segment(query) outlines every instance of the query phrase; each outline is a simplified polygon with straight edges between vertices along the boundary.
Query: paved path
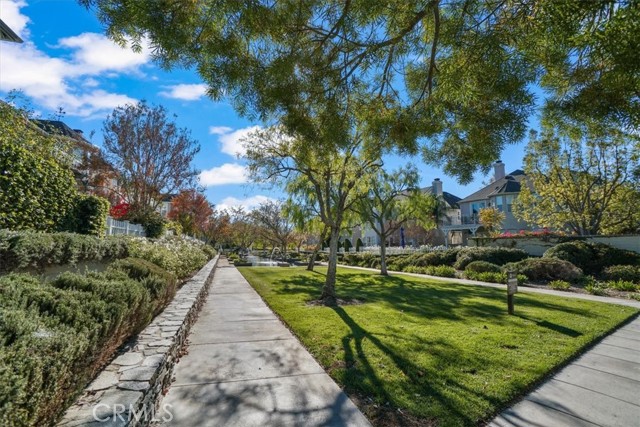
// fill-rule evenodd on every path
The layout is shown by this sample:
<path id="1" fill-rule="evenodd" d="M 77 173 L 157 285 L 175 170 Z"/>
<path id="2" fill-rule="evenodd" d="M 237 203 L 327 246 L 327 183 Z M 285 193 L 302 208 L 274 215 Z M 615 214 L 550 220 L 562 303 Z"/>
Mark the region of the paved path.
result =
<path id="1" fill-rule="evenodd" d="M 492 427 L 640 427 L 640 317 L 636 317 L 633 321 L 608 336 L 580 357 L 575 360 L 513 406 L 507 409 L 488 424 Z M 596 301 L 612 304 L 640 307 L 639 301 L 597 296 L 535 288 L 519 287 L 520 291 Z M 492 287 L 504 289 L 504 285 L 487 283 L 461 279 L 454 279 L 406 273 L 393 273 L 479 286 Z M 371 269 L 347 267 L 366 270 Z"/>
<path id="2" fill-rule="evenodd" d="M 167 426 L 243 426 L 279 427 L 284 426 L 370 427 L 369 422 L 299 342 L 266 305 L 235 267 L 220 259 L 209 296 L 189 337 L 188 352 L 175 367 L 175 380 L 160 405 L 169 404 L 173 419 Z"/>

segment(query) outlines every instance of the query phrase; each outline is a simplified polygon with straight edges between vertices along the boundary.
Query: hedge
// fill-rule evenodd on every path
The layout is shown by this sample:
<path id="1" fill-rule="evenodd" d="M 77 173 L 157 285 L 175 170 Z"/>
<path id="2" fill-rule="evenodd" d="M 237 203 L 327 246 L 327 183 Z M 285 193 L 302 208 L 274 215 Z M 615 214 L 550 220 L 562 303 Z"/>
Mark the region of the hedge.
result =
<path id="1" fill-rule="evenodd" d="M 465 271 L 471 271 L 480 273 L 483 272 L 488 272 L 497 273 L 501 271 L 501 267 L 495 264 L 485 261 L 473 261 L 466 266 Z"/>
<path id="2" fill-rule="evenodd" d="M 104 236 L 106 232 L 107 215 L 110 207 L 108 200 L 98 196 L 90 195 L 78 194 L 74 199 L 64 224 L 61 228 L 65 231 L 97 236 Z"/>
<path id="3" fill-rule="evenodd" d="M 615 248 L 605 244 L 578 240 L 569 242 L 561 243 L 547 250 L 542 257 L 547 258 L 555 258 L 567 261 L 573 264 L 583 270 L 585 274 L 599 275 L 607 267 L 615 265 L 640 265 L 640 254 L 630 251 Z"/>
<path id="4" fill-rule="evenodd" d="M 570 282 L 576 282 L 584 276 L 582 270 L 571 263 L 563 260 L 550 258 L 529 258 L 516 263 L 511 263 L 504 266 L 504 270 L 513 270 L 525 276 L 534 281 L 551 281 L 560 280 Z"/>
<path id="5" fill-rule="evenodd" d="M 459 270 L 464 270 L 468 264 L 474 261 L 486 261 L 501 266 L 508 263 L 520 261 L 529 257 L 528 253 L 523 250 L 510 248 L 492 247 L 480 247 L 476 248 L 465 248 L 459 251 L 457 257 L 454 267 Z"/>
<path id="6" fill-rule="evenodd" d="M 100 369 L 109 361 L 113 353 L 128 337 L 141 331 L 175 294 L 175 277 L 154 265 L 141 260 L 127 259 L 115 263 L 106 272 L 83 275 L 65 273 L 48 283 L 41 283 L 36 277 L 25 274 L 11 274 L 0 277 L 0 360 L 0 425 L 23 426 L 52 424 Z"/>
<path id="7" fill-rule="evenodd" d="M 0 230 L 0 272 L 8 272 L 28 268 L 36 268 L 41 270 L 50 265 L 57 265 L 74 264 L 80 261 L 90 261 L 106 259 L 116 259 L 125 257 L 129 255 L 129 239 L 122 236 L 110 236 L 105 238 L 71 233 L 45 233 L 34 231 L 16 231 Z"/>
<path id="8" fill-rule="evenodd" d="M 0 228 L 18 229 L 34 229 L 44 231 L 55 231 L 61 226 L 77 192 L 75 179 L 71 170 L 59 154 L 68 148 L 62 147 L 60 142 L 40 131 L 25 118 L 22 114 L 6 103 L 0 102 Z"/>

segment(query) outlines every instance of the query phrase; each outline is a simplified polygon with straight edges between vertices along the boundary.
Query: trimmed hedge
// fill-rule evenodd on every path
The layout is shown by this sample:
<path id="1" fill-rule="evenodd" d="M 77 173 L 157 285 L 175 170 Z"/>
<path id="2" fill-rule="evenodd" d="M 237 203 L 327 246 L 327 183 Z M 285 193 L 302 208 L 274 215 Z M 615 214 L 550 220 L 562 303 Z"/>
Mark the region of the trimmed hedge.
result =
<path id="1" fill-rule="evenodd" d="M 605 268 L 603 272 L 603 279 L 611 281 L 626 281 L 635 283 L 640 285 L 640 266 L 624 265 L 616 265 Z"/>
<path id="2" fill-rule="evenodd" d="M 534 281 L 548 281 L 561 280 L 571 282 L 575 282 L 579 280 L 583 277 L 583 272 L 579 268 L 567 261 L 551 258 L 529 258 L 519 262 L 507 264 L 503 268 L 506 270 L 512 269 Z"/>
<path id="3" fill-rule="evenodd" d="M 423 274 L 434 276 L 445 277 L 453 278 L 456 277 L 456 272 L 454 268 L 446 265 L 440 266 L 427 266 L 423 267 L 417 266 L 409 266 L 404 269 L 404 272 L 410 273 Z"/>
<path id="4" fill-rule="evenodd" d="M 529 257 L 528 253 L 523 250 L 510 248 L 492 247 L 480 247 L 476 248 L 464 248 L 458 252 L 456 261 L 454 267 L 459 270 L 464 270 L 468 264 L 474 261 L 486 261 L 501 266 L 510 263 L 520 261 Z"/>
<path id="5" fill-rule="evenodd" d="M 567 261 L 582 269 L 585 274 L 592 274 L 597 275 L 601 274 L 604 268 L 615 265 L 640 265 L 640 254 L 630 251 L 615 248 L 605 244 L 577 240 L 569 242 L 561 243 L 547 250 L 542 257 L 547 258 L 555 258 Z"/>
<path id="6" fill-rule="evenodd" d="M 107 216 L 108 215 L 110 206 L 108 200 L 98 196 L 79 194 L 74 199 L 73 206 L 67 216 L 63 230 L 83 234 L 105 237 Z"/>
<path id="7" fill-rule="evenodd" d="M 485 272 L 465 271 L 465 276 L 467 279 L 480 281 L 485 282 L 507 284 L 508 276 L 506 272 Z M 527 282 L 527 276 L 520 274 L 517 275 L 518 284 L 521 285 Z"/>
<path id="8" fill-rule="evenodd" d="M 11 274 L 0 277 L 0 383 L 0 425 L 26 426 L 51 424 L 111 357 L 113 353 L 128 337 L 141 331 L 175 294 L 175 277 L 154 265 L 141 260 L 128 259 L 115 262 L 106 272 L 83 275 L 63 273 L 50 283 L 41 283 L 36 277 L 25 274 Z"/>
<path id="9" fill-rule="evenodd" d="M 34 229 L 44 231 L 53 231 L 59 229 L 67 215 L 73 199 L 77 193 L 74 175 L 62 155 L 69 147 L 60 147 L 61 142 L 37 129 L 23 114 L 4 102 L 0 102 L 0 228 L 7 228 L 15 230 L 26 229 Z"/>
<path id="10" fill-rule="evenodd" d="M 501 267 L 495 264 L 485 261 L 473 261 L 466 266 L 465 271 L 471 271 L 480 273 L 481 272 L 488 272 L 497 273 L 501 271 Z"/>
<path id="11" fill-rule="evenodd" d="M 57 265 L 74 264 L 80 261 L 86 261 L 123 258 L 129 255 L 129 246 L 128 239 L 122 236 L 110 236 L 106 238 L 99 238 L 92 236 L 69 233 L 44 233 L 33 231 L 16 231 L 0 230 L 0 272 L 8 272 L 31 267 L 42 269 L 51 265 Z"/>

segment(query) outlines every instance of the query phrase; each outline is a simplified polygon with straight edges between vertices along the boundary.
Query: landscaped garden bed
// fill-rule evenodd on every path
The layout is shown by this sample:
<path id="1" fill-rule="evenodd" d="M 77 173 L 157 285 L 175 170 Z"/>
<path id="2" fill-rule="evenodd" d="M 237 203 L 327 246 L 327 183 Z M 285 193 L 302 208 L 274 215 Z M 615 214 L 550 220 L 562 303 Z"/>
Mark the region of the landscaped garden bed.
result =
<path id="1" fill-rule="evenodd" d="M 497 247 L 472 247 L 443 249 L 427 252 L 387 256 L 387 263 L 389 271 L 423 274 L 444 277 L 455 277 L 494 283 L 506 283 L 508 270 L 516 273 L 520 285 L 548 288 L 559 290 L 635 299 L 640 299 L 640 253 L 617 249 L 600 243 L 589 243 L 577 240 L 560 244 L 548 250 L 543 257 L 531 257 L 521 249 Z M 374 268 L 380 268 L 380 256 L 372 253 L 350 253 L 340 255 L 340 262 L 347 265 Z"/>
<path id="2" fill-rule="evenodd" d="M 137 238 L 104 239 L 67 233 L 1 232 L 0 237 L 0 251 L 3 257 L 3 270 L 8 273 L 0 277 L 0 425 L 51 425 L 100 369 L 112 358 L 115 351 L 131 336 L 142 330 L 172 299 L 183 280 L 204 265 L 214 255 L 206 246 L 178 239 L 154 241 Z M 37 275 L 12 272 L 30 268 L 45 268 L 51 265 L 62 265 L 88 259 L 109 261 L 104 272 L 89 271 L 83 274 L 66 272 L 45 282 Z"/>
<path id="3" fill-rule="evenodd" d="M 425 426 L 451 426 L 476 425 L 490 418 L 589 345 L 638 312 L 633 308 L 574 299 L 527 293 L 517 293 L 515 315 L 508 316 L 504 290 L 404 276 L 383 277 L 371 272 L 339 269 L 336 288 L 340 299 L 362 303 L 337 307 L 329 307 L 307 304 L 319 297 L 325 276 L 322 268 L 309 272 L 301 268 L 240 268 L 241 272 L 277 314 L 281 317 L 328 372 L 348 393 L 376 426 L 406 425 Z"/>

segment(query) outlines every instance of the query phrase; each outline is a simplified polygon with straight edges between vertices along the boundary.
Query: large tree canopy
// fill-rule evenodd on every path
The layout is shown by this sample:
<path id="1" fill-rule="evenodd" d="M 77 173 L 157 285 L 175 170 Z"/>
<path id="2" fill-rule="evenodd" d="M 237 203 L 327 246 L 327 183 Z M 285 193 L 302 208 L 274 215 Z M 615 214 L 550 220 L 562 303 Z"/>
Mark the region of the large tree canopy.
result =
<path id="1" fill-rule="evenodd" d="M 228 97 L 239 111 L 267 121 L 277 117 L 292 135 L 305 132 L 310 105 L 358 90 L 358 121 L 380 139 L 409 152 L 417 152 L 420 143 L 426 160 L 443 164 L 446 172 L 468 182 L 478 167 L 486 169 L 505 145 L 521 139 L 534 104 L 531 85 L 539 84 L 546 90 L 545 111 L 577 120 L 595 116 L 633 126 L 640 123 L 638 92 L 640 85 L 639 37 L 640 11 L 637 2 L 621 0 L 349 0 L 341 1 L 307 0 L 254 1 L 218 0 L 139 1 L 117 0 L 79 0 L 94 9 L 111 37 L 123 43 L 131 38 L 135 47 L 149 39 L 156 59 L 166 67 L 195 66 L 207 85 L 212 98 Z M 337 138 L 344 140 L 348 130 Z"/>

